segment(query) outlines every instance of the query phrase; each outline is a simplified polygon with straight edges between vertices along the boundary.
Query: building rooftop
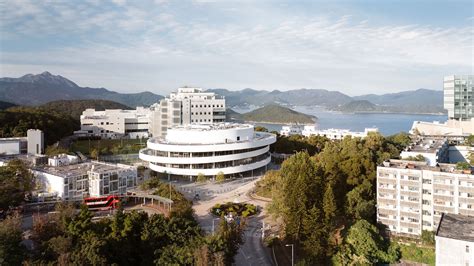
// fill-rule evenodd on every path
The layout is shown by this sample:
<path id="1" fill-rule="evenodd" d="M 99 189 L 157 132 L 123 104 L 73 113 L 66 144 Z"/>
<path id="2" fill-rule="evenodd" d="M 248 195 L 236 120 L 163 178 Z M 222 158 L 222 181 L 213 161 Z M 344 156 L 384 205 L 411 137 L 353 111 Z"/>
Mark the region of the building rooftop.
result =
<path id="1" fill-rule="evenodd" d="M 115 164 L 99 162 L 93 162 L 89 162 L 59 166 L 54 167 L 50 166 L 40 167 L 33 169 L 38 171 L 47 173 L 58 176 L 65 177 L 77 176 L 82 175 L 86 175 L 88 171 L 91 171 L 101 173 L 124 169 L 132 169 L 134 166 L 130 166 L 121 164 Z"/>
<path id="2" fill-rule="evenodd" d="M 404 151 L 407 152 L 412 152 L 431 153 L 435 153 L 445 145 L 447 144 L 447 139 L 445 138 L 421 138 L 408 146 Z"/>
<path id="3" fill-rule="evenodd" d="M 174 130 L 199 131 L 208 131 L 221 130 L 236 129 L 253 128 L 253 126 L 248 124 L 228 123 L 224 122 L 224 123 L 202 124 L 194 124 L 175 126 L 169 128 L 169 129 Z"/>
<path id="4" fill-rule="evenodd" d="M 451 173 L 466 174 L 461 170 L 456 169 L 456 164 L 439 163 L 435 166 L 431 166 L 425 161 L 417 161 L 401 160 L 391 159 L 388 161 L 383 162 L 382 167 L 405 169 L 425 170 L 429 170 L 439 172 L 446 172 Z M 471 174 L 472 174 L 472 168 L 471 170 Z"/>
<path id="5" fill-rule="evenodd" d="M 450 214 L 444 213 L 441 218 L 436 234 L 435 236 L 472 242 L 474 242 L 474 217 L 472 217 L 456 214 Z"/>
<path id="6" fill-rule="evenodd" d="M 16 141 L 14 142 L 19 141 L 27 141 L 27 137 L 11 137 L 9 138 L 0 138 L 0 142 L 5 142 Z"/>

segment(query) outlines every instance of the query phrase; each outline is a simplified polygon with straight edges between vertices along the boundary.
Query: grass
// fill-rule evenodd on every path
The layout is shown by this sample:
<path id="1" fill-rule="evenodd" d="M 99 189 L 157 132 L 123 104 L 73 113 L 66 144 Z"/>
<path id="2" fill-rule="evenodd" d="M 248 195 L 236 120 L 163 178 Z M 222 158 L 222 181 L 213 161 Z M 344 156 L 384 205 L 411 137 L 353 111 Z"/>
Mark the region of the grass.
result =
<path id="1" fill-rule="evenodd" d="M 435 250 L 434 248 L 424 247 L 419 247 L 414 244 L 407 245 L 403 244 L 400 244 L 401 258 L 401 260 L 415 262 L 422 263 L 430 265 L 435 265 Z"/>
<path id="2" fill-rule="evenodd" d="M 70 152 L 74 152 L 78 151 L 86 155 L 89 155 L 91 150 L 95 148 L 101 151 L 101 154 L 119 154 L 138 153 L 138 151 L 146 146 L 146 140 L 134 139 L 122 139 L 124 140 L 116 139 L 104 139 L 100 140 L 78 140 L 73 142 L 70 148 Z"/>

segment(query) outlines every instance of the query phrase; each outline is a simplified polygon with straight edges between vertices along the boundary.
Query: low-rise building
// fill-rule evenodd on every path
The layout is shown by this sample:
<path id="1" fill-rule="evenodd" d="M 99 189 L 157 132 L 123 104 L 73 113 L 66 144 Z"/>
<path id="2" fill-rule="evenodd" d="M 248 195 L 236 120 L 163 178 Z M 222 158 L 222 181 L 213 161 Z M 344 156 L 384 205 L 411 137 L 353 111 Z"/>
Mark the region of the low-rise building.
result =
<path id="1" fill-rule="evenodd" d="M 7 156 L 24 154 L 35 155 L 40 155 L 44 153 L 44 135 L 42 131 L 38 129 L 27 129 L 27 136 L 25 137 L 0 138 L 0 156 Z"/>
<path id="2" fill-rule="evenodd" d="M 185 126 L 177 126 L 169 128 L 167 136 L 149 139 L 147 143 L 147 148 L 140 151 L 139 158 L 149 163 L 150 170 L 167 175 L 186 176 L 192 180 L 200 174 L 210 177 L 216 176 L 221 173 L 228 177 L 234 177 L 251 176 L 264 171 L 271 160 L 271 156 L 269 152 L 269 146 L 276 141 L 276 136 L 270 133 L 262 132 L 255 132 L 253 125 L 226 123 L 216 123 L 218 124 L 201 125 L 193 124 Z"/>
<path id="3" fill-rule="evenodd" d="M 284 136 L 301 135 L 302 135 L 303 127 L 302 125 L 290 125 L 286 126 L 282 126 L 282 128 L 280 131 L 280 135 Z"/>
<path id="4" fill-rule="evenodd" d="M 422 162 L 399 160 L 390 160 L 377 167 L 377 219 L 380 223 L 385 224 L 391 233 L 409 236 L 419 236 L 423 230 L 436 231 L 442 213 L 460 214 L 474 217 L 474 176 L 470 170 L 458 170 L 454 164 L 445 164 L 439 163 L 435 166 L 431 166 L 426 162 Z"/>
<path id="5" fill-rule="evenodd" d="M 474 265 L 474 217 L 464 216 L 466 215 L 443 214 L 441 218 L 440 223 L 435 236 L 436 248 L 436 265 Z"/>
<path id="6" fill-rule="evenodd" d="M 82 136 L 94 136 L 104 138 L 115 139 L 124 137 L 133 138 L 148 138 L 151 125 L 150 118 L 151 120 L 151 113 L 149 108 L 138 107 L 134 110 L 110 109 L 103 111 L 97 111 L 94 109 L 86 109 L 82 114 L 80 118 L 81 124 L 81 130 L 74 132 L 75 135 Z"/>
<path id="7" fill-rule="evenodd" d="M 48 193 L 53 193 L 63 200 L 79 200 L 85 197 L 97 197 L 111 195 L 125 195 L 128 189 L 136 187 L 137 172 L 137 168 L 132 166 L 119 164 L 113 164 L 93 161 L 95 162 L 91 162 L 65 165 L 61 166 L 52 166 L 33 168 L 31 171 L 35 176 L 41 188 Z"/>
<path id="8" fill-rule="evenodd" d="M 419 155 L 423 156 L 430 166 L 434 166 L 438 163 L 450 163 L 449 154 L 449 144 L 447 139 L 443 138 L 420 138 L 411 144 L 404 150 L 401 152 L 400 157 L 403 159 L 419 156 Z"/>
<path id="9" fill-rule="evenodd" d="M 303 130 L 302 131 L 302 135 L 307 136 L 305 137 L 314 136 L 322 136 L 332 140 L 341 140 L 345 138 L 347 136 L 365 138 L 369 133 L 374 132 L 378 132 L 378 128 L 365 128 L 363 132 L 356 132 L 345 129 L 326 129 L 320 130 L 315 126 L 305 126 Z"/>

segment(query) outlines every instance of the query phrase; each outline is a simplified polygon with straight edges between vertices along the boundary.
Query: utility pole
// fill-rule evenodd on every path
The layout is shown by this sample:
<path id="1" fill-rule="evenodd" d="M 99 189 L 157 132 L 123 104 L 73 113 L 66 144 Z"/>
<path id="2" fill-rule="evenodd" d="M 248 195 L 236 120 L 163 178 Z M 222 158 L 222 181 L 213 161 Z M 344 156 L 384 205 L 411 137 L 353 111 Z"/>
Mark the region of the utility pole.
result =
<path id="1" fill-rule="evenodd" d="M 284 246 L 291 246 L 292 252 L 291 261 L 291 265 L 294 266 L 294 244 L 287 244 Z"/>

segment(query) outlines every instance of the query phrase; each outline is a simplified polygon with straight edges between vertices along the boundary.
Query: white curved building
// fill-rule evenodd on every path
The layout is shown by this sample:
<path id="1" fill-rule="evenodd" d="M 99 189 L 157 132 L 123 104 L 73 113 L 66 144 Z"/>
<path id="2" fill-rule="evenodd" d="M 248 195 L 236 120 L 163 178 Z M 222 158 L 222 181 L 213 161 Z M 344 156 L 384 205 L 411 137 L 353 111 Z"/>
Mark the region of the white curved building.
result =
<path id="1" fill-rule="evenodd" d="M 139 158 L 149 163 L 149 168 L 159 173 L 170 175 L 196 177 L 199 173 L 208 176 L 216 176 L 220 171 L 228 177 L 250 176 L 265 170 L 271 159 L 268 146 L 276 141 L 276 136 L 270 133 L 262 132 L 255 132 L 253 125 L 228 123 L 218 123 L 216 124 L 202 125 L 194 124 L 169 128 L 166 137 L 150 138 L 147 143 L 147 148 L 140 151 Z"/>

